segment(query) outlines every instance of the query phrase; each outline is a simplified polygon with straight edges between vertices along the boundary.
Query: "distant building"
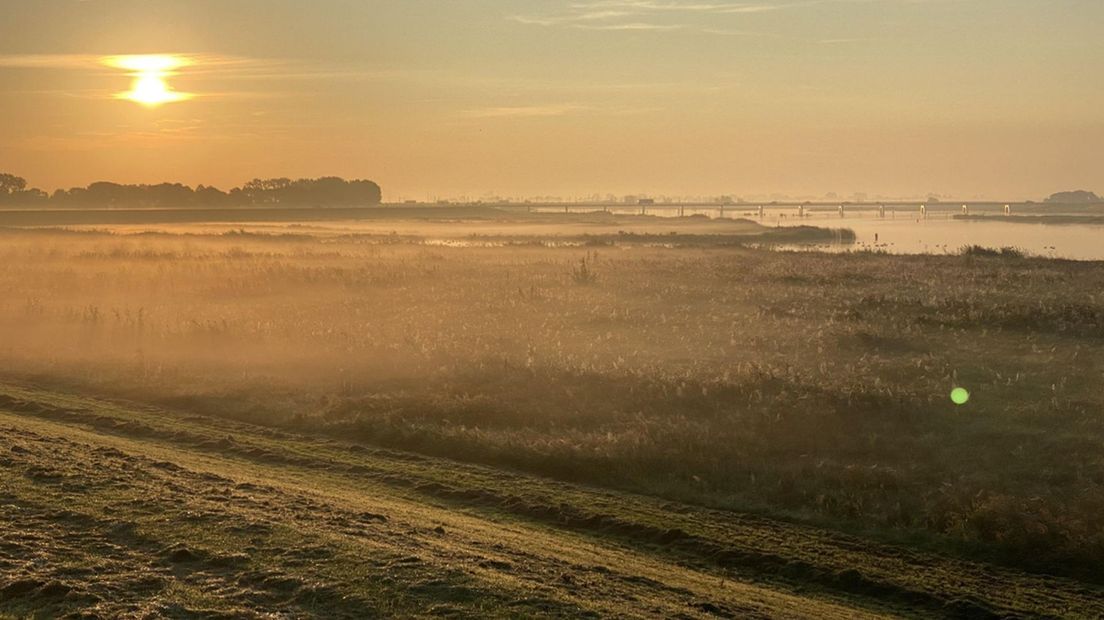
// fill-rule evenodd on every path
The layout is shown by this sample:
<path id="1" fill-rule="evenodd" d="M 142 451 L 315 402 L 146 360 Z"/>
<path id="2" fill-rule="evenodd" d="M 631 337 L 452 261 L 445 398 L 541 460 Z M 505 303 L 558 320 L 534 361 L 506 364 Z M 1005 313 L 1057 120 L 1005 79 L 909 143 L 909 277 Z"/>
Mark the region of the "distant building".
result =
<path id="1" fill-rule="evenodd" d="M 638 205 L 644 206 L 651 205 L 655 205 L 655 200 L 650 198 L 640 198 L 638 201 Z"/>

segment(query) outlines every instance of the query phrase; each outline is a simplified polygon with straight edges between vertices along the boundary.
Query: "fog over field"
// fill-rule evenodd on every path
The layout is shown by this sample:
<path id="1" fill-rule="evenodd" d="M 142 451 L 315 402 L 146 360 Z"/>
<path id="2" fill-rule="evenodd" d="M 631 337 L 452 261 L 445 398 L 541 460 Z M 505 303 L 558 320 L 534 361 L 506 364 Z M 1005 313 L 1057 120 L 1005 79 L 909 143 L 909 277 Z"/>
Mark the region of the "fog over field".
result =
<path id="1" fill-rule="evenodd" d="M 1104 362 L 1095 343 L 1104 333 L 1104 301 L 1080 293 L 1104 278 L 1099 264 L 1003 256 L 976 249 L 957 256 L 897 256 L 867 252 L 837 255 L 764 250 L 775 230 L 749 222 L 597 215 L 503 216 L 501 221 L 410 220 L 375 223 L 395 231 L 357 230 L 357 224 L 175 225 L 98 230 L 30 229 L 3 233 L 1 357 L 14 384 L 154 405 L 151 423 L 199 413 L 313 437 L 357 442 L 657 497 L 685 505 L 775 515 L 833 530 L 1018 568 L 1092 580 L 1101 559 L 1101 487 L 1100 394 L 1090 377 Z M 108 425 L 107 433 L 148 437 L 129 423 Z M 959 385 L 969 389 L 970 402 L 958 407 L 948 396 Z M 236 428 L 215 454 L 242 443 Z M 786 245 L 818 240 L 813 229 L 806 240 L 787 235 Z"/>

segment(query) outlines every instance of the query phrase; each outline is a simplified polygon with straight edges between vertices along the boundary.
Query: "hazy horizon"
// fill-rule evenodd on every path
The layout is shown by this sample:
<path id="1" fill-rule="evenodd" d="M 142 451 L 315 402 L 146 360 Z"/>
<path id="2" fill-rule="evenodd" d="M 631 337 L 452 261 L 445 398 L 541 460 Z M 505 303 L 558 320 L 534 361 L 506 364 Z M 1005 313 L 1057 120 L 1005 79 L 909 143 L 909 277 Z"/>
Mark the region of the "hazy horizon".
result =
<path id="1" fill-rule="evenodd" d="M 44 0 L 14 3 L 0 29 L 0 115 L 0 168 L 49 191 L 105 180 L 127 183 L 181 182 L 230 188 L 255 177 L 336 175 L 376 180 L 389 200 L 499 196 L 673 195 L 796 196 L 951 196 L 964 199 L 1040 199 L 1055 191 L 1104 188 L 1104 171 L 1094 150 L 1104 141 L 1104 87 L 1096 74 L 1103 54 L 1101 3 L 973 0 L 816 0 L 801 2 L 688 2 L 643 0 L 416 2 L 269 2 Z M 136 70 L 120 57 L 152 53 L 184 60 L 160 71 L 165 82 L 133 86 Z"/>

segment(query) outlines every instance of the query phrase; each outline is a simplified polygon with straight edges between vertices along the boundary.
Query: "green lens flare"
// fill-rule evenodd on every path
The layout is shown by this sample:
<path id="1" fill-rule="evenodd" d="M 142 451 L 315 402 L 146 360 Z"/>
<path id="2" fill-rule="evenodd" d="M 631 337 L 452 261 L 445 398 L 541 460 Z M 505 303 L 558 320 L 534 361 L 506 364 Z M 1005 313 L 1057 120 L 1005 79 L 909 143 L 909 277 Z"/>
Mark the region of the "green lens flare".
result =
<path id="1" fill-rule="evenodd" d="M 963 405 L 969 400 L 970 394 L 965 388 L 959 387 L 953 389 L 950 394 L 950 397 L 953 402 L 958 405 Z"/>

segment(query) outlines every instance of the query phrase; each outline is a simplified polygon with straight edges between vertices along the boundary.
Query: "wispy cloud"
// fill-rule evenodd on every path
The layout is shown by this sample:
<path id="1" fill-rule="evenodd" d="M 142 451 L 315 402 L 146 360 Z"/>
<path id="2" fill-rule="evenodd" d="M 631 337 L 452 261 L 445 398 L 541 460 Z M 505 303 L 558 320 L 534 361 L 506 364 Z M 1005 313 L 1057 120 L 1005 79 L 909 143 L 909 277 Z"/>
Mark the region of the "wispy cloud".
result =
<path id="1" fill-rule="evenodd" d="M 635 0 L 593 0 L 569 4 L 565 10 L 559 13 L 528 15 L 512 15 L 507 18 L 522 24 L 550 27 L 555 26 L 583 30 L 608 31 L 692 31 L 713 34 L 736 35 L 762 35 L 767 33 L 713 26 L 707 27 L 694 22 L 704 16 L 715 16 L 763 13 L 785 8 L 791 5 L 760 2 L 722 2 Z"/>
<path id="2" fill-rule="evenodd" d="M 570 103 L 515 106 L 488 107 L 465 110 L 462 115 L 469 118 L 521 118 L 565 116 L 571 114 L 591 110 L 588 106 Z"/>
<path id="3" fill-rule="evenodd" d="M 674 1 L 660 2 L 649 0 L 595 0 L 594 2 L 576 4 L 572 7 L 584 7 L 590 10 L 606 7 L 629 11 L 670 12 L 677 13 L 720 13 L 725 14 L 766 12 L 785 8 L 791 4 L 760 2 L 756 3 L 742 2 L 686 2 Z"/>
<path id="4" fill-rule="evenodd" d="M 259 58 L 207 53 L 163 53 L 155 54 L 0 54 L 0 71 L 21 71 L 75 73 L 95 78 L 79 82 L 81 87 L 57 88 L 38 88 L 20 91 L 20 94 L 75 97 L 89 99 L 120 98 L 119 83 L 108 81 L 113 77 L 132 80 L 149 71 L 158 77 L 192 81 L 191 86 L 203 85 L 200 93 L 187 93 L 187 99 L 200 98 L 206 100 L 241 98 L 303 96 L 306 90 L 286 87 L 287 82 L 389 80 L 416 78 L 410 71 L 368 69 L 352 66 L 324 65 L 298 60 L 274 58 Z M 16 91 L 8 90 L 2 94 L 9 95 Z M 162 62 L 150 65 L 151 59 Z"/>
<path id="5" fill-rule="evenodd" d="M 142 54 L 8 54 L 0 56 L 0 68 L 55 69 L 76 69 L 100 67 L 109 67 L 120 68 L 119 63 L 121 59 L 150 56 Z M 178 66 L 194 67 L 198 70 L 215 70 L 232 68 L 253 67 L 257 68 L 281 62 L 226 55 L 203 53 L 182 53 L 168 52 L 155 55 L 175 58 L 180 60 Z"/>
<path id="6" fill-rule="evenodd" d="M 866 38 L 830 38 L 826 39 L 821 39 L 818 43 L 829 45 L 839 45 L 863 42 L 871 40 Z"/>
<path id="7" fill-rule="evenodd" d="M 576 28 L 587 30 L 624 31 L 667 31 L 684 29 L 687 26 L 680 24 L 662 24 L 642 22 L 626 22 L 628 23 L 597 24 L 593 25 L 583 24 L 576 25 Z"/>
<path id="8" fill-rule="evenodd" d="M 344 79 L 362 77 L 387 77 L 387 71 L 367 71 L 342 67 L 317 65 L 296 60 L 276 58 L 253 58 L 240 56 L 205 53 L 180 53 L 168 52 L 155 55 L 174 58 L 180 61 L 171 69 L 185 72 L 190 76 L 208 76 L 250 79 Z M 0 54 L 0 69 L 35 69 L 120 71 L 128 68 L 120 64 L 120 59 L 145 56 L 147 55 L 109 54 Z"/>
<path id="9" fill-rule="evenodd" d="M 557 103 L 544 103 L 512 106 L 490 106 L 465 110 L 460 113 L 461 118 L 474 119 L 510 119 L 564 117 L 583 115 L 615 117 L 650 114 L 667 110 L 661 106 L 650 106 L 603 104 Z"/>
<path id="10" fill-rule="evenodd" d="M 775 12 L 797 10 L 826 5 L 852 5 L 896 2 L 910 4 L 963 1 L 959 0 L 777 0 L 736 1 L 666 0 L 590 0 L 569 3 L 559 12 L 538 14 L 510 15 L 508 19 L 523 24 L 589 30 L 660 31 L 679 31 L 730 36 L 780 36 L 776 33 L 736 27 L 724 20 Z"/>
<path id="11" fill-rule="evenodd" d="M 95 67 L 99 65 L 102 57 L 94 55 L 70 54 L 11 54 L 7 55 L 0 55 L 0 68 L 49 69 L 71 69 Z"/>

